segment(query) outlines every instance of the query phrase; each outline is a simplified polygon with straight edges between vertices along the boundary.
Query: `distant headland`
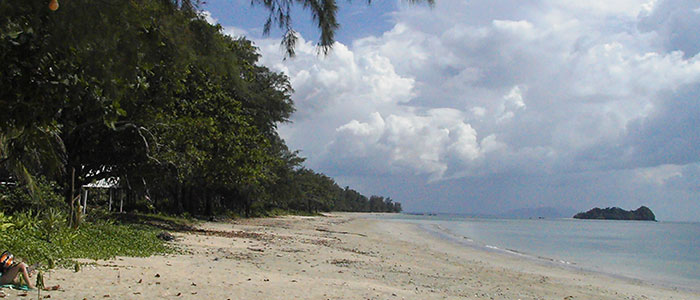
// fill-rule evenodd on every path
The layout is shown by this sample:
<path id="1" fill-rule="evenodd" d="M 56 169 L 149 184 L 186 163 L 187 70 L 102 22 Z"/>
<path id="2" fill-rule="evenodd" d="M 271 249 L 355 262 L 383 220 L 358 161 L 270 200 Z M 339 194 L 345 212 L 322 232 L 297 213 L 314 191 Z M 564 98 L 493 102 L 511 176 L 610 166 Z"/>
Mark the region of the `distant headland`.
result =
<path id="1" fill-rule="evenodd" d="M 597 207 L 585 212 L 578 213 L 572 217 L 574 218 L 579 219 L 595 219 L 618 220 L 632 220 L 655 221 L 655 215 L 647 206 L 642 206 L 636 210 L 632 211 L 628 211 L 617 207 L 610 207 L 603 209 Z"/>

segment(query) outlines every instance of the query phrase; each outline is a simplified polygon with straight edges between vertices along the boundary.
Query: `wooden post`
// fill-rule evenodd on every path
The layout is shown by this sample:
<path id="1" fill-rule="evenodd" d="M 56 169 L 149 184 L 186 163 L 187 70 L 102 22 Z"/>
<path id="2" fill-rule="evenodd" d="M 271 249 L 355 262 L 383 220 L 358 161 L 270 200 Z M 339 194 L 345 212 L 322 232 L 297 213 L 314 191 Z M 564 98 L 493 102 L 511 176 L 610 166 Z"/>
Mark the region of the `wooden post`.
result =
<path id="1" fill-rule="evenodd" d="M 75 187 L 75 169 L 73 166 L 72 168 L 71 183 L 70 204 L 70 227 L 74 228 L 72 227 L 75 225 L 74 222 L 76 212 L 75 211 L 75 204 L 74 206 L 75 198 L 75 193 L 74 195 L 75 190 L 74 185 Z"/>
<path id="2" fill-rule="evenodd" d="M 88 194 L 88 189 L 84 189 L 83 207 L 83 215 L 87 214 L 86 213 L 87 202 Z"/>
<path id="3" fill-rule="evenodd" d="M 122 213 L 123 211 L 123 194 L 122 196 L 120 191 L 120 205 L 119 212 Z"/>
<path id="4" fill-rule="evenodd" d="M 108 211 L 111 212 L 112 204 L 112 189 L 110 188 L 108 189 L 109 193 L 109 200 Z"/>

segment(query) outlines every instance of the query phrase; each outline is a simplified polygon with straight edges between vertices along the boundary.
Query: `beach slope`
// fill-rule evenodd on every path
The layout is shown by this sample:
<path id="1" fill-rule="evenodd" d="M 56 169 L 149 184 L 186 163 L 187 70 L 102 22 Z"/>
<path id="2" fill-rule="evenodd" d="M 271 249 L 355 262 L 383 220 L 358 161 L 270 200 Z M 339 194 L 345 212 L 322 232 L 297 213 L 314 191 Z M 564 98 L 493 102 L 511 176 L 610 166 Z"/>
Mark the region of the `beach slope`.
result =
<path id="1" fill-rule="evenodd" d="M 106 261 L 85 261 L 79 272 L 65 269 L 55 270 L 46 275 L 46 285 L 61 284 L 61 290 L 42 293 L 56 299 L 380 299 L 700 299 L 700 294 L 655 286 L 645 283 L 544 264 L 521 258 L 466 247 L 431 235 L 412 224 L 370 219 L 361 214 L 333 214 L 323 217 L 289 217 L 242 220 L 231 223 L 203 223 L 198 232 L 174 233 L 177 238 L 174 242 L 181 250 L 181 254 L 143 258 L 121 257 Z M 12 295 L 22 292 L 5 291 Z"/>

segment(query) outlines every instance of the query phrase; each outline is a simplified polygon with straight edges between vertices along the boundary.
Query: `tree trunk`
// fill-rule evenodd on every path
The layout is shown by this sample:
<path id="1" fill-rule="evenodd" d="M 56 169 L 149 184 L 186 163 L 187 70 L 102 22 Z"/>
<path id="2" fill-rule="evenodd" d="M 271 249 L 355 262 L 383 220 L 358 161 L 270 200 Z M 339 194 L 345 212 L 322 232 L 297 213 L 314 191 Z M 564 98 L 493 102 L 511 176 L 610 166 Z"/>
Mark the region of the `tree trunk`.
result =
<path id="1" fill-rule="evenodd" d="M 246 196 L 245 196 L 243 200 L 245 213 L 246 218 L 250 218 L 251 214 L 252 200 Z"/>
<path id="2" fill-rule="evenodd" d="M 175 209 L 178 214 L 182 214 L 184 210 L 183 205 L 183 187 L 181 182 L 177 183 L 175 199 L 176 199 L 176 205 Z"/>
<path id="3" fill-rule="evenodd" d="M 189 210 L 190 214 L 194 215 L 196 214 L 194 202 L 192 198 L 193 189 L 192 187 L 188 187 L 187 200 L 188 212 Z"/>
<path id="4" fill-rule="evenodd" d="M 213 201 L 208 189 L 205 189 L 204 195 L 205 205 L 205 214 L 208 216 L 212 216 L 213 214 Z"/>
<path id="5" fill-rule="evenodd" d="M 71 181 L 70 179 L 71 184 L 70 193 L 68 196 L 67 201 L 70 205 L 70 219 L 69 223 L 70 227 L 74 227 L 76 225 L 75 222 L 75 207 L 74 203 L 75 197 L 74 199 L 75 183 L 75 167 L 71 168 L 72 172 L 71 173 Z"/>

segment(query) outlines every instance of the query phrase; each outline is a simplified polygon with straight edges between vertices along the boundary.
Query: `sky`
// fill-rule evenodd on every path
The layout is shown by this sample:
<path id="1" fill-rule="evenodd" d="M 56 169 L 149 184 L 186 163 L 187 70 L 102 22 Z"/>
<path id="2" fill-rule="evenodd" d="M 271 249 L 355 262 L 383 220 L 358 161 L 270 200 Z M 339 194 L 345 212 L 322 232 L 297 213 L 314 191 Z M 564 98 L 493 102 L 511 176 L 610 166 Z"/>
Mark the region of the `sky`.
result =
<path id="1" fill-rule="evenodd" d="M 286 60 L 280 44 L 281 32 L 261 35 L 267 12 L 263 8 L 251 6 L 249 0 L 209 0 L 202 8 L 212 23 L 220 23 L 228 35 L 248 37 L 261 49 L 261 63 L 288 76 L 295 90 L 293 97 L 297 109 L 290 123 L 279 125 L 279 134 L 306 159 L 306 166 L 333 177 L 341 186 L 349 186 L 364 194 L 388 196 L 401 203 L 405 211 L 498 214 L 512 209 L 550 207 L 581 211 L 596 207 L 616 206 L 633 210 L 644 204 L 652 209 L 659 220 L 700 221 L 700 29 L 700 2 L 693 0 L 590 0 L 548 0 L 534 1 L 504 0 L 436 1 L 436 6 L 410 5 L 398 0 L 340 2 L 339 29 L 332 52 L 325 56 L 315 47 L 319 34 L 312 24 L 309 12 L 299 8 L 293 14 L 293 25 L 302 35 L 294 58 Z"/>

